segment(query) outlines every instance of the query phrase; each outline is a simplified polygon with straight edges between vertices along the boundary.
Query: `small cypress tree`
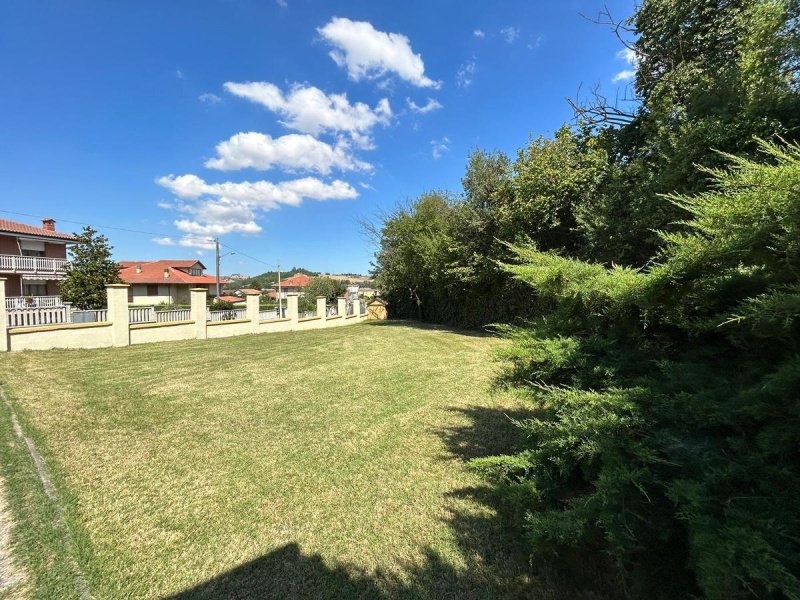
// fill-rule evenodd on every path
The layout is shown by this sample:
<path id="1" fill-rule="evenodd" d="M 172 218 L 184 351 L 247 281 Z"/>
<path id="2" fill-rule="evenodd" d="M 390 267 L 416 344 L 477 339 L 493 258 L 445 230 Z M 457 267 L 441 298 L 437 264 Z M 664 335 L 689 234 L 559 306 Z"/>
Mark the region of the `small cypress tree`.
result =
<path id="1" fill-rule="evenodd" d="M 106 307 L 107 301 L 105 285 L 122 282 L 119 276 L 119 266 L 111 257 L 112 249 L 106 237 L 97 233 L 98 232 L 87 225 L 81 234 L 76 234 L 77 242 L 70 250 L 70 261 L 66 268 L 66 277 L 61 282 L 60 288 L 63 300 L 72 303 L 77 309 L 100 309 Z"/>

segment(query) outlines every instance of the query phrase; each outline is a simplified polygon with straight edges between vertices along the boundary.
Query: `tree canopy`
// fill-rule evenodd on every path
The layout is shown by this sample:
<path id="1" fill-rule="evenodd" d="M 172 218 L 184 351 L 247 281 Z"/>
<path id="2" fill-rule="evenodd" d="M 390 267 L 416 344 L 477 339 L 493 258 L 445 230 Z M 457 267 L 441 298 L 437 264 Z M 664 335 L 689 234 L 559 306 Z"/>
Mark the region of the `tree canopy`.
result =
<path id="1" fill-rule="evenodd" d="M 123 283 L 119 276 L 119 266 L 112 258 L 112 249 L 106 237 L 97 233 L 97 231 L 87 226 L 82 232 L 76 235 L 77 241 L 70 249 L 70 259 L 67 264 L 65 277 L 60 283 L 60 289 L 63 300 L 72 303 L 78 309 L 101 309 L 107 306 L 106 284 Z"/>

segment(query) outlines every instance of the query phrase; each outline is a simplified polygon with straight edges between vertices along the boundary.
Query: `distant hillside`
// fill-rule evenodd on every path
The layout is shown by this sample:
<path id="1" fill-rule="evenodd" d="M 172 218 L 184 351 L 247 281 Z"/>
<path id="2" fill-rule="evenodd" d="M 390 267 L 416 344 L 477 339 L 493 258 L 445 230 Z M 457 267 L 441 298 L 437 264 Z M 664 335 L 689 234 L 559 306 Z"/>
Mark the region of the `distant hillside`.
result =
<path id="1" fill-rule="evenodd" d="M 278 278 L 278 271 L 268 271 L 250 278 L 230 281 L 229 285 L 226 285 L 226 289 L 239 289 L 248 288 L 261 289 L 270 287 Z M 291 267 L 293 268 L 281 271 L 281 279 L 286 279 L 291 276 L 301 273 L 314 277 L 319 276 L 319 272 L 309 270 L 302 267 Z"/>

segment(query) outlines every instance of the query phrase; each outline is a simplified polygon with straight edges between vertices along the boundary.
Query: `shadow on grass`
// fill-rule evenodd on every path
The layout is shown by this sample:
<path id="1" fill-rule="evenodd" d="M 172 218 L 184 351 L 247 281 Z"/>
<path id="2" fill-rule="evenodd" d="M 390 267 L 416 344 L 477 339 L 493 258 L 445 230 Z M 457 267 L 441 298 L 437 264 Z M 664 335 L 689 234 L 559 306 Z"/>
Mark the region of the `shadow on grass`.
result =
<path id="1" fill-rule="evenodd" d="M 433 553 L 428 553 L 422 566 L 409 566 L 401 577 L 381 571 L 370 573 L 349 565 L 329 565 L 318 555 L 305 555 L 296 543 L 284 546 L 199 585 L 165 598 L 179 600 L 332 599 L 377 599 L 434 599 L 438 600 L 455 599 L 475 600 L 493 598 L 506 598 L 510 600 L 521 600 L 525 598 L 562 598 L 551 594 L 540 595 L 533 586 L 518 583 L 515 589 L 505 583 L 496 581 L 496 577 L 484 568 L 455 569 Z"/>
<path id="2" fill-rule="evenodd" d="M 505 528 L 503 499 L 491 485 L 477 485 L 452 492 L 448 497 L 448 514 L 444 519 L 457 545 L 464 564 L 456 567 L 429 549 L 420 563 L 400 565 L 401 575 L 381 570 L 370 572 L 353 565 L 328 563 L 318 555 L 305 555 L 297 544 L 288 544 L 192 588 L 168 597 L 172 600 L 263 599 L 436 599 L 496 599 L 587 600 L 603 597 L 578 587 L 545 566 L 538 568 L 535 576 L 528 562 L 518 529 Z M 464 425 L 439 431 L 450 454 L 462 460 L 512 450 L 521 439 L 511 419 L 529 416 L 525 411 L 506 412 L 483 408 L 456 409 L 468 418 Z M 464 513 L 456 507 L 467 504 L 473 508 Z"/>
<path id="3" fill-rule="evenodd" d="M 367 326 L 384 327 L 408 327 L 422 330 L 441 331 L 445 331 L 470 337 L 497 337 L 497 334 L 488 329 L 481 330 L 460 328 L 444 325 L 412 320 L 398 319 L 391 319 L 382 321 L 376 320 L 370 320 L 366 321 Z"/>

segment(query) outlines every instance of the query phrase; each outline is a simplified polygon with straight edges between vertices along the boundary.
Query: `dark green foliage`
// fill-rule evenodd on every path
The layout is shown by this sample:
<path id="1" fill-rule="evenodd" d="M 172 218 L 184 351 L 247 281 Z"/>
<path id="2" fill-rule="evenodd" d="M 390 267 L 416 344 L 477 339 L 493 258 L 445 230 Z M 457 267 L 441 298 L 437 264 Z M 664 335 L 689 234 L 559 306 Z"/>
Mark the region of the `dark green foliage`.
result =
<path id="1" fill-rule="evenodd" d="M 210 304 L 209 309 L 213 311 L 232 310 L 235 308 L 234 304 L 230 302 L 218 299 L 214 299 Z"/>
<path id="2" fill-rule="evenodd" d="M 67 265 L 65 278 L 60 282 L 60 292 L 64 301 L 73 303 L 73 306 L 79 309 L 101 309 L 107 306 L 106 284 L 122 283 L 119 274 L 119 265 L 111 258 L 112 250 L 105 235 L 97 235 L 97 231 L 87 226 L 80 234 L 76 234 L 77 242 L 70 249 L 70 259 Z"/>
<path id="3" fill-rule="evenodd" d="M 759 144 L 767 157 L 763 163 L 727 156 L 731 169 L 713 171 L 713 191 L 693 196 L 674 196 L 670 200 L 691 215 L 682 233 L 662 234 L 666 244 L 651 268 L 641 271 L 595 265 L 543 252 L 528 244 L 512 247 L 519 260 L 505 268 L 554 302 L 555 310 L 526 328 L 504 328 L 513 344 L 502 352 L 509 364 L 506 381 L 526 391 L 542 409 L 539 417 L 520 423 L 531 445 L 518 455 L 475 460 L 475 467 L 503 482 L 507 489 L 522 485 L 527 512 L 525 527 L 532 552 L 547 554 L 571 547 L 586 553 L 599 548 L 613 556 L 630 596 L 671 598 L 697 594 L 710 598 L 800 598 L 800 511 L 796 510 L 800 486 L 800 145 Z"/>
<path id="4" fill-rule="evenodd" d="M 316 300 L 318 296 L 326 296 L 326 304 L 335 305 L 338 297 L 344 296 L 347 286 L 343 283 L 327 277 L 317 277 L 312 279 L 304 289 L 303 295 L 299 298 L 299 309 L 301 312 L 306 311 L 312 311 L 316 309 Z"/>

